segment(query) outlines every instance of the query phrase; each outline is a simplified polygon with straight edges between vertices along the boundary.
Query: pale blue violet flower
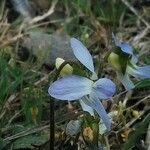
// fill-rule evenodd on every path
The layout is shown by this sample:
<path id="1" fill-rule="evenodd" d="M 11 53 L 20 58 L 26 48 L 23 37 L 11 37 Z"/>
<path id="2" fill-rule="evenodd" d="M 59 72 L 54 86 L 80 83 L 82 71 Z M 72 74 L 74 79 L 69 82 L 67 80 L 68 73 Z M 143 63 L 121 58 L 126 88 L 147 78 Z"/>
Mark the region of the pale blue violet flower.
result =
<path id="1" fill-rule="evenodd" d="M 101 102 L 101 100 L 110 98 L 114 95 L 116 88 L 115 84 L 110 80 L 106 78 L 102 78 L 95 81 L 85 77 L 74 75 L 70 75 L 59 79 L 51 84 L 48 90 L 49 94 L 56 99 L 73 101 L 74 100 L 81 100 L 81 105 L 85 108 L 83 109 L 92 113 L 93 109 L 96 111 L 101 118 L 108 130 L 110 130 L 111 124 L 111 122 Z M 77 59 L 88 69 L 93 73 L 92 78 L 97 78 L 97 76 L 94 70 L 94 66 L 93 62 L 92 57 L 87 49 L 81 42 L 74 38 L 71 38 L 71 46 L 73 50 L 73 52 Z"/>
<path id="2" fill-rule="evenodd" d="M 127 43 L 126 42 L 122 42 L 116 37 L 112 33 L 112 37 L 116 47 L 118 48 L 114 50 L 110 54 L 108 58 L 108 62 L 116 69 L 118 79 L 121 81 L 127 91 L 128 90 L 133 89 L 135 86 L 130 77 L 131 76 L 136 77 L 134 78 L 146 79 L 150 78 L 150 66 L 143 66 L 141 67 L 137 66 L 138 58 L 133 52 L 133 48 Z"/>

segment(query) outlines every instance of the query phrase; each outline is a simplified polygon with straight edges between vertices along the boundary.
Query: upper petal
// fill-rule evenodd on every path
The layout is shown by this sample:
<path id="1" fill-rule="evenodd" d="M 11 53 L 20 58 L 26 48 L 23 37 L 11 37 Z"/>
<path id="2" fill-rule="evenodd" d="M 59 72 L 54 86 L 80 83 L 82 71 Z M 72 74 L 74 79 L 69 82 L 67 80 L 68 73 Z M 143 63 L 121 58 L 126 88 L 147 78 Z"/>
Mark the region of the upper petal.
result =
<path id="1" fill-rule="evenodd" d="M 128 43 L 124 42 L 120 42 L 120 41 L 114 34 L 113 32 L 112 34 L 112 38 L 116 46 L 118 47 L 125 53 L 133 55 L 133 49 Z"/>
<path id="2" fill-rule="evenodd" d="M 73 52 L 77 59 L 87 68 L 92 72 L 94 73 L 94 67 L 92 57 L 88 50 L 80 41 L 75 38 L 71 38 L 70 43 L 71 41 L 71 46 L 73 50 Z"/>
<path id="3" fill-rule="evenodd" d="M 133 55 L 133 49 L 128 43 L 124 42 L 123 42 L 118 45 L 121 49 L 122 51 L 128 54 Z"/>
<path id="4" fill-rule="evenodd" d="M 128 73 L 137 78 L 146 79 L 150 78 L 150 66 L 145 66 L 141 67 L 137 67 L 135 68 L 129 67 L 127 69 Z"/>
<path id="5" fill-rule="evenodd" d="M 94 83 L 92 91 L 97 94 L 97 96 L 101 99 L 105 99 L 109 98 L 113 96 L 116 90 L 116 86 L 110 79 L 104 78 L 102 78 L 100 79 Z"/>
<path id="6" fill-rule="evenodd" d="M 48 93 L 53 97 L 57 99 L 64 100 L 73 100 L 78 99 L 85 95 L 89 94 L 91 91 L 92 85 L 93 83 L 94 82 L 89 79 L 84 77 L 73 75 L 69 75 L 71 76 L 67 76 L 56 81 L 51 84 L 48 90 Z"/>

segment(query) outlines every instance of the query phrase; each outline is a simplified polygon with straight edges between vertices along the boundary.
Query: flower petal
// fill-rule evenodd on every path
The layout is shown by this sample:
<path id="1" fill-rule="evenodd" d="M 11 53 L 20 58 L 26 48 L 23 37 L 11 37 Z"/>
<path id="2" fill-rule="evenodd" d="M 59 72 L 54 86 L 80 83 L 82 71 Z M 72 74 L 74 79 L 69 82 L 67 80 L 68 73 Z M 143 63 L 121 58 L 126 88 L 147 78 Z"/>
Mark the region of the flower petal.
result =
<path id="1" fill-rule="evenodd" d="M 92 72 L 94 73 L 94 67 L 92 57 L 88 50 L 80 41 L 75 38 L 71 38 L 70 43 L 71 41 L 71 46 L 73 50 L 73 52 L 77 59 L 87 68 Z"/>
<path id="2" fill-rule="evenodd" d="M 93 75 L 89 78 L 92 80 L 97 80 L 98 78 L 97 74 L 95 72 L 91 74 Z"/>
<path id="3" fill-rule="evenodd" d="M 121 73 L 117 73 L 117 77 L 123 85 L 124 86 L 126 90 L 130 90 L 134 88 L 135 86 L 131 80 L 130 79 L 128 74 L 127 73 L 124 75 Z"/>
<path id="4" fill-rule="evenodd" d="M 116 90 L 116 86 L 110 79 L 104 78 L 102 78 L 100 79 L 94 83 L 92 91 L 97 94 L 97 96 L 101 99 L 105 99 L 109 98 L 113 96 Z"/>
<path id="5" fill-rule="evenodd" d="M 93 117 L 94 115 L 94 111 L 92 107 L 88 106 L 85 102 L 87 98 L 87 96 L 86 98 L 85 96 L 81 98 L 80 103 L 83 110 L 84 111 L 89 112 Z"/>
<path id="6" fill-rule="evenodd" d="M 121 44 L 117 47 L 120 47 L 122 51 L 128 54 L 133 55 L 133 49 L 128 43 L 124 42 L 120 43 Z"/>
<path id="7" fill-rule="evenodd" d="M 93 94 L 89 96 L 91 97 L 85 101 L 85 103 L 94 109 L 98 114 L 101 118 L 103 122 L 109 131 L 111 127 L 111 122 L 102 104 L 99 99 L 96 95 Z"/>
<path id="8" fill-rule="evenodd" d="M 113 32 L 112 34 L 112 38 L 114 42 L 117 47 L 121 48 L 121 50 L 125 53 L 132 55 L 133 55 L 133 49 L 128 43 L 124 42 L 120 42 L 120 40 L 116 37 L 115 36 Z"/>
<path id="9" fill-rule="evenodd" d="M 144 66 L 142 67 L 138 67 L 134 69 L 135 68 L 128 67 L 127 69 L 128 73 L 137 78 L 146 79 L 150 78 L 150 66 Z"/>
<path id="10" fill-rule="evenodd" d="M 106 131 L 107 129 L 102 120 L 101 120 L 99 124 L 99 132 L 102 136 L 105 132 L 106 134 Z M 107 114 L 110 120 L 110 122 L 113 122 L 113 118 L 116 117 L 117 117 L 118 113 L 117 111 L 113 111 Z"/>
<path id="11" fill-rule="evenodd" d="M 136 55 L 132 55 L 132 57 L 130 61 L 131 64 L 133 65 L 137 63 L 138 61 L 138 56 Z"/>
<path id="12" fill-rule="evenodd" d="M 120 41 L 114 34 L 113 32 L 112 35 L 112 39 L 116 46 L 120 45 Z"/>
<path id="13" fill-rule="evenodd" d="M 73 75 L 69 75 L 71 76 L 67 76 L 56 81 L 51 84 L 48 90 L 48 93 L 53 97 L 57 99 L 64 100 L 75 100 L 80 98 L 85 95 L 89 94 L 91 91 L 92 85 L 93 83 L 94 82 L 89 79 L 84 77 Z"/>

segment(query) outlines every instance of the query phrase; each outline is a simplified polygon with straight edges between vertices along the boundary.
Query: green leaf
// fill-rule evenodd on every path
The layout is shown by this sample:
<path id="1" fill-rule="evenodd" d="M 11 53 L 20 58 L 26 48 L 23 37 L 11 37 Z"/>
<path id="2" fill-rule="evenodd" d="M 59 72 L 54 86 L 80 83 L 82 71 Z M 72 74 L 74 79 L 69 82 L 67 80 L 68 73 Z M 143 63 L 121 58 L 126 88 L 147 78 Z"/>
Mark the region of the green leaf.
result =
<path id="1" fill-rule="evenodd" d="M 41 119 L 42 111 L 43 97 L 41 89 L 39 89 L 33 86 L 32 86 L 30 87 L 29 88 L 29 89 L 24 90 L 22 104 L 23 111 L 26 118 L 26 120 L 28 124 L 32 124 L 36 125 L 36 124 L 40 123 Z"/>
<path id="2" fill-rule="evenodd" d="M 143 79 L 145 80 L 138 81 L 136 84 L 136 88 L 141 88 L 150 87 L 150 79 Z"/>
<path id="3" fill-rule="evenodd" d="M 121 66 L 121 70 L 123 74 L 125 74 L 128 63 L 131 58 L 132 57 L 128 54 L 124 53 L 120 50 L 120 47 L 119 50 L 116 50 L 120 52 L 118 52 L 119 56 L 119 62 Z"/>
<path id="4" fill-rule="evenodd" d="M 148 114 L 144 120 L 145 121 L 143 121 L 139 123 L 135 126 L 135 130 L 129 134 L 129 138 L 127 142 L 125 143 L 123 149 L 121 150 L 132 150 L 132 148 L 136 146 L 136 144 L 140 142 L 141 138 L 147 131 L 148 126 L 150 121 L 150 114 Z"/>
<path id="5" fill-rule="evenodd" d="M 20 149 L 25 148 L 23 149 L 32 148 L 30 149 L 34 148 L 33 145 L 33 144 L 39 146 L 46 142 L 48 139 L 48 135 L 44 133 L 42 134 L 38 134 L 40 133 L 36 134 L 35 134 L 23 137 L 18 139 L 14 142 L 13 141 L 12 148 L 15 149 Z"/>
<path id="6" fill-rule="evenodd" d="M 4 140 L 0 138 L 0 150 L 2 150 L 7 144 L 7 143 L 3 141 Z"/>

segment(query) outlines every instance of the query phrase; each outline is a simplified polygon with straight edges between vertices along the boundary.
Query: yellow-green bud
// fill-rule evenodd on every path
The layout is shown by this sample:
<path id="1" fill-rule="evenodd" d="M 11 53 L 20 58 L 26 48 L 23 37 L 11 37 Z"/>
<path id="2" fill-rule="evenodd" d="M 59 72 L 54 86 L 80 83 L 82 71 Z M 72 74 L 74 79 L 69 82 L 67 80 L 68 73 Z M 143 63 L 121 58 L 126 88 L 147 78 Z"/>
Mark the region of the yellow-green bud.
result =
<path id="1" fill-rule="evenodd" d="M 139 117 L 141 113 L 139 111 L 135 110 L 134 111 L 133 109 L 132 114 L 135 118 L 139 118 Z"/>
<path id="2" fill-rule="evenodd" d="M 73 70 L 72 66 L 68 64 L 66 64 L 61 71 L 60 74 L 62 76 L 68 75 L 72 74 Z M 61 65 L 65 60 L 61 58 L 56 58 L 56 60 L 55 65 L 58 70 Z"/>
<path id="3" fill-rule="evenodd" d="M 37 124 L 37 118 L 38 112 L 39 112 L 37 107 L 31 107 L 30 109 L 32 117 L 32 121 L 33 119 L 34 124 Z"/>
<path id="4" fill-rule="evenodd" d="M 113 52 L 111 52 L 108 58 L 108 63 L 113 66 L 111 67 L 115 67 L 113 68 L 117 70 L 117 71 L 121 71 L 121 66 L 119 62 L 119 55 Z"/>

